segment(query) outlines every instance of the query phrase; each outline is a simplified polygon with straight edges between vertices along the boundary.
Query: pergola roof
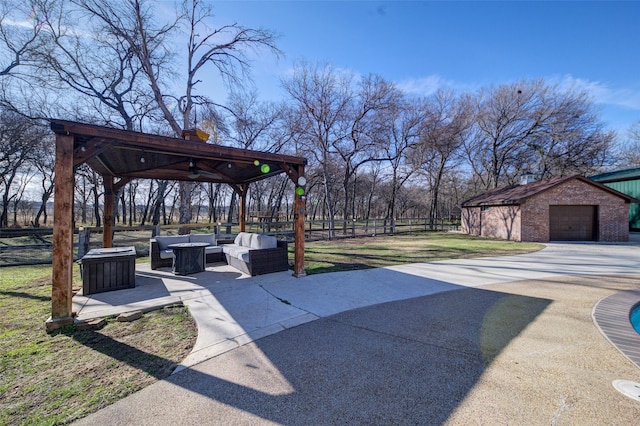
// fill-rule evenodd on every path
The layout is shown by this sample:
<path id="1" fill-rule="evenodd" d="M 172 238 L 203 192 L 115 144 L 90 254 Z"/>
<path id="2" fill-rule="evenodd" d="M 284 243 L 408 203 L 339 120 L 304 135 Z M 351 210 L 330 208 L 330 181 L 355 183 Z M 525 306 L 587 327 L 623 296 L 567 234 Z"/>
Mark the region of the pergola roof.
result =
<path id="1" fill-rule="evenodd" d="M 138 178 L 225 183 L 232 185 L 247 184 L 286 172 L 292 174 L 298 165 L 306 165 L 307 160 L 300 157 L 208 144 L 197 138 L 195 131 L 187 132 L 184 139 L 149 134 L 61 120 L 51 120 L 51 129 L 57 134 L 74 135 L 74 166 L 86 163 L 99 174 L 122 178 Z"/>
<path id="2" fill-rule="evenodd" d="M 52 314 L 46 323 L 47 330 L 51 331 L 73 322 L 72 303 L 72 283 L 74 215 L 73 216 L 75 168 L 84 162 L 103 177 L 104 193 L 103 247 L 111 247 L 115 191 L 131 180 L 136 178 L 227 183 L 239 194 L 240 214 L 240 230 L 244 232 L 247 188 L 249 184 L 284 172 L 295 184 L 304 186 L 304 170 L 307 163 L 306 158 L 207 144 L 200 140 L 196 131 L 183 131 L 183 139 L 154 135 L 55 119 L 50 121 L 52 130 L 56 135 L 56 149 L 52 270 Z M 297 191 L 294 197 L 294 276 L 304 277 L 304 233 L 305 197 Z"/>

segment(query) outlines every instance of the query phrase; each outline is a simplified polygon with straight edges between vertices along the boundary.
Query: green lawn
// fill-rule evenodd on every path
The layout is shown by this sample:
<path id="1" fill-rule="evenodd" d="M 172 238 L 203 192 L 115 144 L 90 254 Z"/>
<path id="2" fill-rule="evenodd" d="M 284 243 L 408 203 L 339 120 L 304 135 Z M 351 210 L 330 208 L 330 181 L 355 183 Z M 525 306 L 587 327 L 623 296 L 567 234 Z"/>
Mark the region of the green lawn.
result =
<path id="1" fill-rule="evenodd" d="M 50 316 L 51 278 L 51 265 L 0 268 L 0 404 L 0 425 L 39 424 L 62 424 L 81 418 L 169 375 L 191 350 L 197 334 L 196 325 L 184 307 L 169 308 L 146 314 L 141 319 L 128 323 L 111 320 L 99 331 L 76 331 L 72 326 L 50 335 L 45 332 L 44 321 Z"/>
<path id="2" fill-rule="evenodd" d="M 305 247 L 305 269 L 307 274 L 362 269 L 389 266 L 406 263 L 427 262 L 449 259 L 491 256 L 502 256 L 526 253 L 542 249 L 544 245 L 535 243 L 523 243 L 475 237 L 463 234 L 439 232 L 422 232 L 413 234 L 401 234 L 393 236 L 363 237 L 352 239 L 338 239 L 330 241 L 306 242 Z M 293 243 L 290 247 L 290 257 L 293 262 Z"/>

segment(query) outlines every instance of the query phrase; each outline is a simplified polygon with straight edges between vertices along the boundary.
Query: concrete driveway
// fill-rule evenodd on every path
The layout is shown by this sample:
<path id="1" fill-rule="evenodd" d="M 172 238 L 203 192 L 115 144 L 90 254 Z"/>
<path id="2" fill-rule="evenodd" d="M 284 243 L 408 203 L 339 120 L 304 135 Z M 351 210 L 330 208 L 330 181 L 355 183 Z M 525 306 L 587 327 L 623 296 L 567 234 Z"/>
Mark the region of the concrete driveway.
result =
<path id="1" fill-rule="evenodd" d="M 84 419 L 77 424 L 513 424 L 634 424 L 640 416 L 640 403 L 617 392 L 610 383 L 618 378 L 640 382 L 640 369 L 606 340 L 592 321 L 592 309 L 599 300 L 618 291 L 640 288 L 640 249 L 637 245 L 551 244 L 542 251 L 521 256 L 460 260 L 294 278 L 286 272 L 259 277 L 228 276 L 215 282 L 214 274 L 235 274 L 219 268 L 179 280 L 156 271 L 148 271 L 158 304 L 177 298 L 189 306 L 199 326 L 198 343 L 179 372 Z M 138 309 L 150 300 L 108 301 L 115 293 L 97 300 L 77 298 L 81 319 L 114 308 Z"/>

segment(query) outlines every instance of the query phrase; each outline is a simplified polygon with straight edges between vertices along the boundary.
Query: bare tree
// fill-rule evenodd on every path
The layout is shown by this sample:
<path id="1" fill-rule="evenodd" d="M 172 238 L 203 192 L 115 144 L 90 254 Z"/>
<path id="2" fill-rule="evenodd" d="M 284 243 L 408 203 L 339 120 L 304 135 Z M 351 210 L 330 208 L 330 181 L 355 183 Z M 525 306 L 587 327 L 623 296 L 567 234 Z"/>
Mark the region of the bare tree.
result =
<path id="1" fill-rule="evenodd" d="M 627 131 L 628 141 L 620 156 L 621 165 L 622 163 L 624 168 L 634 167 L 640 167 L 640 121 L 636 121 Z"/>
<path id="2" fill-rule="evenodd" d="M 213 16 L 212 10 L 208 3 L 200 0 L 185 0 L 182 5 L 182 14 L 176 22 L 154 31 L 152 8 L 143 0 L 130 0 L 128 13 L 135 18 L 134 27 L 122 26 L 112 13 L 104 21 L 114 27 L 114 33 L 120 32 L 138 59 L 146 76 L 156 103 L 162 114 L 163 119 L 169 124 L 176 136 L 180 136 L 182 131 L 193 126 L 193 109 L 196 104 L 206 104 L 212 102 L 208 97 L 195 94 L 196 87 L 202 81 L 200 76 L 207 68 L 212 66 L 224 80 L 230 83 L 238 82 L 250 70 L 250 61 L 247 54 L 249 50 L 265 48 L 275 53 L 279 52 L 275 45 L 275 36 L 272 32 L 262 29 L 250 29 L 236 24 L 224 25 L 218 28 L 211 28 L 208 22 Z M 166 46 L 162 41 L 163 37 L 181 23 L 185 23 L 188 40 L 186 48 L 187 71 L 182 94 L 175 94 L 173 87 L 166 84 L 170 73 L 166 65 Z M 191 220 L 190 198 L 192 190 L 190 183 L 180 182 L 180 223 L 187 223 Z M 173 101 L 176 105 L 181 116 L 179 121 L 170 105 Z M 109 4 L 107 0 L 95 0 L 96 3 Z"/>
<path id="3" fill-rule="evenodd" d="M 520 170 L 521 165 L 531 161 L 527 157 L 531 152 L 525 143 L 542 130 L 543 120 L 549 117 L 550 111 L 546 108 L 545 96 L 548 89 L 541 80 L 500 86 L 494 89 L 483 89 L 477 94 L 475 102 L 475 123 L 472 134 L 465 147 L 469 162 L 475 174 L 482 183 L 485 189 L 495 188 L 509 180 L 513 179 Z"/>
<path id="4" fill-rule="evenodd" d="M 237 91 L 232 91 L 226 106 L 223 110 L 226 114 L 227 123 L 225 127 L 227 139 L 235 146 L 246 149 L 251 149 L 270 152 L 278 152 L 282 147 L 282 137 L 273 137 L 273 133 L 282 117 L 282 108 L 273 103 L 260 102 L 256 92 L 248 91 L 243 92 Z M 231 224 L 237 195 L 234 191 L 231 197 L 228 213 L 227 222 Z"/>
<path id="5" fill-rule="evenodd" d="M 46 226 L 48 220 L 47 209 L 47 204 L 53 193 L 54 185 L 54 176 L 55 154 L 54 149 L 53 136 L 51 135 L 43 139 L 42 149 L 39 154 L 34 160 L 35 167 L 38 171 L 40 182 L 41 191 L 40 198 L 41 201 L 40 206 L 33 220 L 33 227 L 40 227 L 40 217 Z"/>
<path id="6" fill-rule="evenodd" d="M 395 226 L 397 195 L 404 184 L 420 167 L 407 160 L 407 156 L 416 146 L 421 137 L 421 125 L 424 120 L 424 109 L 422 100 L 414 99 L 405 99 L 397 107 L 390 109 L 388 114 L 380 117 L 380 122 L 376 133 L 378 141 L 384 152 L 384 160 L 389 164 L 390 170 L 387 199 L 387 210 L 384 218 L 389 221 L 392 231 Z"/>
<path id="7" fill-rule="evenodd" d="M 336 141 L 334 147 L 342 161 L 343 171 L 342 179 L 343 195 L 343 233 L 347 232 L 347 221 L 350 215 L 354 218 L 356 183 L 354 178 L 360 168 L 366 164 L 383 160 L 374 132 L 380 116 L 384 116 L 386 110 L 397 108 L 402 98 L 402 94 L 394 85 L 378 76 L 371 75 L 362 80 L 352 102 L 349 118 L 349 136 Z"/>
<path id="8" fill-rule="evenodd" d="M 128 19 L 122 2 L 110 2 L 108 6 L 98 2 L 75 0 L 68 3 L 61 3 L 64 8 L 56 14 L 48 14 L 42 25 L 50 40 L 48 48 L 35 54 L 36 59 L 41 65 L 42 71 L 34 75 L 40 86 L 53 93 L 65 93 L 66 96 L 61 96 L 56 107 L 59 112 L 74 117 L 82 116 L 84 120 L 131 130 L 142 128 L 142 122 L 151 107 L 141 76 L 141 65 L 126 42 L 113 27 L 104 22 L 104 16 L 108 13 L 115 15 L 122 13 L 118 18 L 123 22 Z M 75 24 L 79 20 L 83 20 L 84 24 L 81 29 Z M 75 95 L 70 103 L 69 90 Z"/>
<path id="9" fill-rule="evenodd" d="M 527 142 L 527 147 L 534 152 L 532 164 L 527 165 L 528 169 L 536 172 L 539 178 L 546 179 L 553 177 L 577 174 L 589 175 L 595 173 L 604 165 L 612 161 L 615 136 L 615 132 L 607 130 L 599 119 L 592 102 L 584 91 L 572 89 L 560 91 L 554 87 L 550 90 L 548 102 L 552 105 L 549 119 L 543 131 L 537 134 Z"/>
<path id="10" fill-rule="evenodd" d="M 227 136 L 234 146 L 246 149 L 251 149 L 269 152 L 278 152 L 282 147 L 279 139 L 273 139 L 271 133 L 282 116 L 282 108 L 273 103 L 259 101 L 257 93 L 252 91 L 248 92 L 232 91 L 226 106 L 224 110 L 228 113 L 226 131 Z"/>
<path id="11" fill-rule="evenodd" d="M 8 221 L 9 207 L 12 202 L 17 202 L 24 191 L 22 183 L 25 183 L 24 175 L 29 173 L 34 160 L 38 156 L 40 151 L 39 147 L 49 131 L 43 126 L 39 126 L 33 121 L 12 111 L 0 110 L 0 190 L 1 196 L 0 227 L 8 227 Z"/>
<path id="12" fill-rule="evenodd" d="M 563 90 L 557 86 L 550 86 L 542 80 L 515 83 L 482 90 L 476 98 L 476 114 L 472 134 L 465 146 L 468 159 L 476 177 L 481 181 L 485 189 L 515 182 L 518 175 L 528 168 L 541 177 L 561 176 L 570 173 L 590 173 L 607 161 L 615 134 L 604 130 L 587 95 L 575 89 Z"/>
<path id="13" fill-rule="evenodd" d="M 54 0 L 7 0 L 0 3 L 0 106 L 6 109 L 18 112 L 24 110 L 24 104 L 30 104 L 29 99 L 21 94 L 29 94 L 33 97 L 37 97 L 38 93 L 32 79 L 34 71 L 40 68 L 36 59 L 37 54 L 47 50 L 48 36 L 42 27 L 49 10 L 55 8 L 58 2 Z"/>
<path id="14" fill-rule="evenodd" d="M 304 63 L 295 67 L 292 77 L 282 82 L 283 86 L 290 98 L 294 112 L 298 119 L 293 122 L 297 127 L 291 130 L 307 153 L 315 158 L 321 169 L 324 193 L 324 199 L 329 225 L 329 238 L 334 238 L 335 202 L 335 194 L 330 190 L 335 180 L 331 165 L 335 162 L 336 152 L 335 146 L 348 137 L 349 133 L 349 119 L 354 96 L 352 88 L 353 76 L 345 73 L 340 73 L 330 65 L 314 66 Z"/>
<path id="15" fill-rule="evenodd" d="M 612 149 L 612 161 L 609 162 L 598 171 L 605 172 L 614 169 L 621 169 L 640 168 L 640 120 L 630 125 L 626 131 L 620 133 L 616 133 L 615 142 Z"/>
<path id="16" fill-rule="evenodd" d="M 438 213 L 440 189 L 441 182 L 447 171 L 460 165 L 461 158 L 461 151 L 470 122 L 470 105 L 467 97 L 455 95 L 453 92 L 440 90 L 426 100 L 424 121 L 421 130 L 421 138 L 412 156 L 418 163 L 427 179 L 431 196 L 429 212 L 429 221 L 430 229 L 433 229 Z"/>

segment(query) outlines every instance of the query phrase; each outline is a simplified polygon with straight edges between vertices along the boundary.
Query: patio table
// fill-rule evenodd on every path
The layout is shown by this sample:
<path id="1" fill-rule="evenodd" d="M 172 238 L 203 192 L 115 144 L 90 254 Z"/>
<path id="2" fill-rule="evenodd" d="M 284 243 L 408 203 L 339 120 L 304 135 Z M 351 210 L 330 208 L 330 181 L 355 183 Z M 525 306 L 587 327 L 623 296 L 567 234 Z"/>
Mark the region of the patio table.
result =
<path id="1" fill-rule="evenodd" d="M 172 272 L 177 275 L 185 275 L 204 271 L 206 263 L 205 248 L 209 245 L 206 243 L 178 243 L 166 246 L 173 251 L 174 257 L 172 269 Z"/>

